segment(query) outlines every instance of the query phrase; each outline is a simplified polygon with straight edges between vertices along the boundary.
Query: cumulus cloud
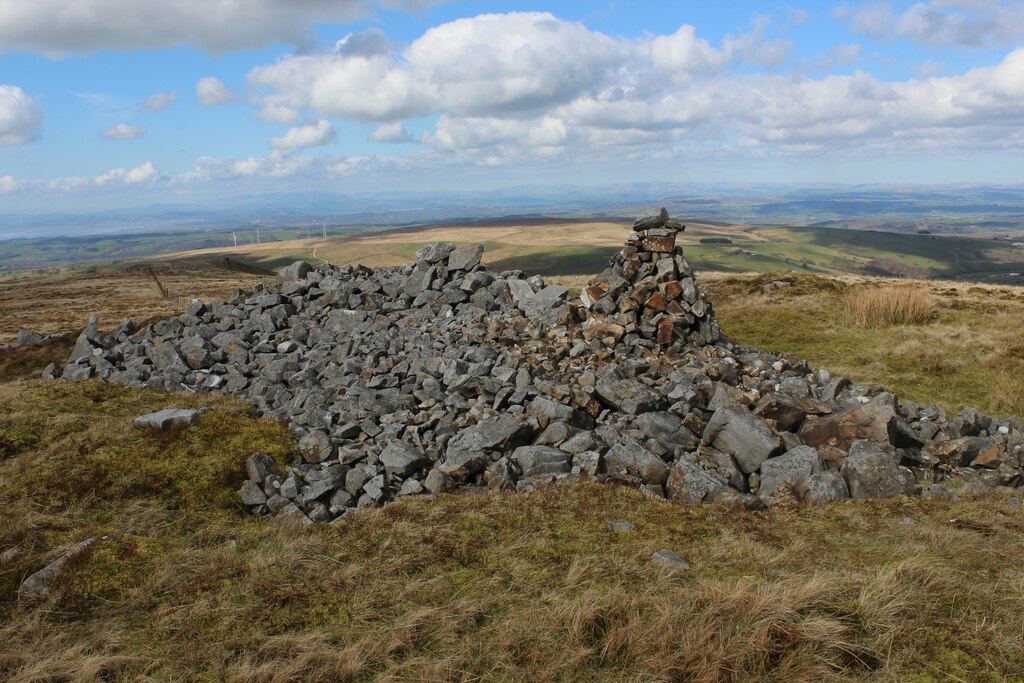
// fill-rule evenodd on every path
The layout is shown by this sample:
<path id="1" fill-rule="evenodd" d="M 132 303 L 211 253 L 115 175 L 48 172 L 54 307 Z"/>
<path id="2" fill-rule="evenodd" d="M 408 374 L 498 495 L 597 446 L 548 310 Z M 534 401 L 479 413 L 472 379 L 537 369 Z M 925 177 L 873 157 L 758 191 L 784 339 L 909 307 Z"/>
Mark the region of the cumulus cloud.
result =
<path id="1" fill-rule="evenodd" d="M 202 77 L 197 82 L 195 89 L 196 97 L 201 106 L 214 106 L 228 104 L 236 102 L 237 98 L 227 86 L 216 77 Z"/>
<path id="2" fill-rule="evenodd" d="M 0 176 L 0 193 L 11 193 L 18 189 L 20 184 L 13 176 L 7 175 L 5 176 Z"/>
<path id="3" fill-rule="evenodd" d="M 174 91 L 168 92 L 157 92 L 145 98 L 141 104 L 144 108 L 152 112 L 158 112 L 165 109 L 175 102 L 178 98 L 178 93 Z"/>
<path id="4" fill-rule="evenodd" d="M 11 85 L 0 85 L 0 146 L 20 145 L 33 141 L 38 137 L 43 118 L 43 112 L 30 96 L 19 87 Z"/>
<path id="5" fill-rule="evenodd" d="M 379 126 L 369 134 L 368 139 L 371 141 L 385 143 L 404 143 L 413 141 L 412 137 L 401 122 L 390 122 Z"/>
<path id="6" fill-rule="evenodd" d="M 70 4 L 65 0 L 0 0 L 0 48 L 56 55 L 111 49 L 115 50 L 161 48 L 188 44 L 213 53 L 235 49 L 254 48 L 277 42 L 299 45 L 310 42 L 313 37 L 308 27 L 313 23 L 350 21 L 371 15 L 375 7 L 412 11 L 435 3 L 439 0 L 309 0 L 293 1 L 271 0 L 174 0 L 76 0 Z"/>
<path id="7" fill-rule="evenodd" d="M 197 159 L 192 169 L 171 179 L 172 185 L 187 185 L 199 182 L 247 179 L 254 180 L 278 179 L 314 176 L 321 178 L 387 172 L 412 168 L 415 162 L 407 158 L 370 156 L 349 157 L 337 156 L 323 156 L 314 158 L 288 151 L 273 150 L 265 156 L 251 156 L 244 159 L 235 159 L 206 156 Z"/>
<path id="8" fill-rule="evenodd" d="M 269 145 L 276 150 L 295 150 L 310 147 L 327 145 L 336 141 L 336 132 L 332 124 L 324 119 L 302 126 L 292 128 L 285 133 L 285 135 L 271 138 Z"/>
<path id="9" fill-rule="evenodd" d="M 864 72 L 819 78 L 773 75 L 769 70 L 788 59 L 789 43 L 769 36 L 769 20 L 757 19 L 749 33 L 726 37 L 719 47 L 711 44 L 686 25 L 669 34 L 616 39 L 546 13 L 523 12 L 463 19 L 434 27 L 402 49 L 377 31 L 344 37 L 330 53 L 297 55 L 251 71 L 247 79 L 266 118 L 283 120 L 311 114 L 379 124 L 369 137 L 375 141 L 408 140 L 400 121 L 414 116 L 437 115 L 437 124 L 420 139 L 435 152 L 424 163 L 447 159 L 488 164 L 572 154 L 574 159 L 665 158 L 688 153 L 749 154 L 867 153 L 871 151 L 933 150 L 942 145 L 1019 145 L 1022 136 L 1009 134 L 1009 128 L 1024 125 L 1024 101 L 1012 84 L 1024 81 L 1024 48 L 1013 52 L 997 65 L 942 78 L 930 73 L 915 81 L 882 81 Z M 859 59 L 861 47 L 851 43 L 822 54 L 816 64 L 822 69 Z M 873 21 L 869 10 L 890 18 L 888 6 L 859 7 L 860 23 Z M 770 73 L 736 69 L 736 64 L 757 64 Z"/>
<path id="10" fill-rule="evenodd" d="M 136 126 L 123 123 L 120 123 L 114 126 L 100 130 L 99 135 L 105 139 L 116 140 L 129 140 L 138 138 L 144 135 L 145 131 L 145 127 Z"/>
<path id="11" fill-rule="evenodd" d="M 849 15 L 852 30 L 878 37 L 899 37 L 930 46 L 988 47 L 1018 43 L 1024 36 L 1024 4 L 1017 0 L 931 0 L 927 2 L 918 2 L 900 13 L 887 3 L 873 2 L 859 7 Z"/>
<path id="12" fill-rule="evenodd" d="M 160 173 L 151 162 L 147 161 L 141 165 L 132 169 L 117 168 L 95 177 L 92 181 L 97 185 L 133 185 L 153 181 L 159 179 Z"/>
<path id="13" fill-rule="evenodd" d="M 250 72 L 249 84 L 271 92 L 258 100 L 265 107 L 312 110 L 345 119 L 385 122 L 421 115 L 442 109 L 470 117 L 498 109 L 516 115 L 536 114 L 598 86 L 627 57 L 625 45 L 575 22 L 562 21 L 547 13 L 514 13 L 461 19 L 431 28 L 399 55 L 393 49 L 380 49 L 379 41 L 357 40 L 361 44 L 376 42 L 376 49 L 348 50 L 352 36 L 331 53 L 295 56 Z"/>

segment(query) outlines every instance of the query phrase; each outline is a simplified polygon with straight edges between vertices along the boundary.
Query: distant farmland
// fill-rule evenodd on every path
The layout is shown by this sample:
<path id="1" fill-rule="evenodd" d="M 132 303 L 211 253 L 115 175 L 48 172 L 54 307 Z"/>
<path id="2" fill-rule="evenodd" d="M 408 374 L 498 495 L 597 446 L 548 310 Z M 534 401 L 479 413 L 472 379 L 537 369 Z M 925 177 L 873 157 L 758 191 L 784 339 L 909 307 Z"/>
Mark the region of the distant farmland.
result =
<path id="1" fill-rule="evenodd" d="M 962 279 L 1007 284 L 1024 284 L 1024 247 L 995 239 L 909 234 L 816 227 L 725 226 L 690 222 L 681 240 L 687 257 L 697 269 L 732 272 L 800 271 L 835 275 L 845 273 L 920 278 Z M 360 263 L 371 266 L 400 265 L 414 260 L 416 250 L 424 244 L 439 241 L 485 244 L 485 260 L 495 269 L 521 269 L 548 275 L 576 275 L 600 272 L 611 254 L 620 248 L 630 229 L 626 221 L 568 221 L 488 222 L 401 229 L 367 235 L 294 240 L 226 248 L 194 250 L 175 254 L 177 258 L 228 256 L 273 268 L 298 259 L 327 260 L 335 264 Z M 726 238 L 731 243 L 708 243 L 707 238 Z"/>

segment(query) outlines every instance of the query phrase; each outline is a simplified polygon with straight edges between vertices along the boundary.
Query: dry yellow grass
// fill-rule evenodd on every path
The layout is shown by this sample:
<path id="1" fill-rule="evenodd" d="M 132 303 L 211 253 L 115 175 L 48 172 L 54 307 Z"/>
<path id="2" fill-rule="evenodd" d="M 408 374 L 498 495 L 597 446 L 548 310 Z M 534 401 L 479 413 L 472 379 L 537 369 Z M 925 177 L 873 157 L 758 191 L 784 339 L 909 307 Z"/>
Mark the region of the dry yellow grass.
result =
<path id="1" fill-rule="evenodd" d="M 738 343 L 778 352 L 790 352 L 809 360 L 813 365 L 864 383 L 881 383 L 905 398 L 925 403 L 937 402 L 954 411 L 969 406 L 997 415 L 1024 415 L 1024 304 L 1024 288 L 938 281 L 899 281 L 849 276 L 840 279 L 802 274 L 778 273 L 740 275 L 700 273 L 700 282 L 710 291 L 725 334 Z M 846 305 L 849 298 L 887 288 L 921 293 L 935 304 L 926 324 L 893 324 L 870 328 L 851 323 Z M 760 292 L 760 284 L 775 279 L 789 280 L 794 284 L 766 295 Z"/>
<path id="2" fill-rule="evenodd" d="M 20 327 L 44 334 L 75 331 L 84 328 L 90 315 L 97 314 L 101 319 L 101 329 L 112 329 L 125 319 L 145 320 L 158 316 L 168 316 L 182 312 L 177 301 L 167 301 L 145 270 L 123 271 L 106 270 L 93 273 L 39 276 L 25 275 L 8 279 L 3 285 L 3 295 L 0 299 L 0 343 L 13 341 Z M 181 271 L 161 270 L 158 276 L 168 290 L 182 297 L 208 300 L 229 298 L 236 287 L 249 288 L 265 278 L 240 272 L 218 271 Z"/>
<path id="3" fill-rule="evenodd" d="M 339 265 L 355 263 L 371 266 L 390 266 L 403 265 L 414 259 L 415 250 L 423 245 L 441 241 L 449 241 L 461 245 L 485 243 L 484 263 L 493 263 L 530 254 L 544 255 L 561 248 L 620 248 L 632 225 L 628 222 L 606 221 L 547 222 L 539 225 L 494 221 L 468 225 L 454 225 L 396 230 L 351 237 L 318 238 L 184 252 L 172 256 L 176 258 L 231 256 L 254 262 L 279 262 L 295 258 L 322 259 Z M 768 239 L 736 227 L 724 227 L 698 223 L 687 223 L 687 229 L 680 237 L 680 244 L 696 244 L 701 238 L 726 236 L 742 242 L 762 242 Z"/>
<path id="4" fill-rule="evenodd" d="M 936 302 L 928 290 L 918 284 L 908 286 L 886 286 L 875 288 L 859 288 L 846 294 L 845 309 L 848 319 L 851 323 L 860 327 L 879 327 L 889 325 L 919 325 L 931 321 L 936 312 Z"/>
<path id="5" fill-rule="evenodd" d="M 250 448 L 263 448 L 284 460 L 292 444 L 284 426 L 238 414 L 240 405 L 223 398 L 129 390 L 97 383 L 78 385 L 37 381 L 0 384 L 0 430 L 6 448 L 0 456 L 0 548 L 18 551 L 0 573 L 0 680 L 97 680 L 358 681 L 364 680 L 823 681 L 1004 681 L 1023 671 L 1024 574 L 1013 558 L 1024 552 L 1024 510 L 1004 499 L 933 503 L 908 499 L 794 507 L 758 514 L 660 503 L 623 488 L 595 485 L 549 488 L 530 494 L 443 496 L 436 501 L 412 500 L 358 514 L 340 525 L 292 531 L 271 527 L 229 504 Z M 111 537 L 75 563 L 42 604 L 17 600 L 15 586 L 68 543 L 99 534 Z M 194 428 L 154 437 L 130 426 L 138 412 L 173 405 L 213 407 Z M 671 547 L 694 565 L 681 571 L 651 564 L 652 552 Z M 636 531 L 620 534 L 605 527 L 606 519 L 631 521 Z"/>

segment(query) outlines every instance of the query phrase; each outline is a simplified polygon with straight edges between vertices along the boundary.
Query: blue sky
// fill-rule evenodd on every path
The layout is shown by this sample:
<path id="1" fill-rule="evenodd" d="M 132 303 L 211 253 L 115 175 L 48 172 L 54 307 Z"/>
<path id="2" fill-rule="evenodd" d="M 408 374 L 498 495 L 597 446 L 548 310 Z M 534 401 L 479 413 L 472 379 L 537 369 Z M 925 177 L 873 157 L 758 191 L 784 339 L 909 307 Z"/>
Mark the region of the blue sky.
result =
<path id="1" fill-rule="evenodd" d="M 928 0 L 921 2 L 494 2 L 410 0 L 175 0 L 0 0 L 0 212 L 126 206 L 285 190 L 487 189 L 509 185 L 638 181 L 833 182 L 1024 182 L 1024 0 Z"/>

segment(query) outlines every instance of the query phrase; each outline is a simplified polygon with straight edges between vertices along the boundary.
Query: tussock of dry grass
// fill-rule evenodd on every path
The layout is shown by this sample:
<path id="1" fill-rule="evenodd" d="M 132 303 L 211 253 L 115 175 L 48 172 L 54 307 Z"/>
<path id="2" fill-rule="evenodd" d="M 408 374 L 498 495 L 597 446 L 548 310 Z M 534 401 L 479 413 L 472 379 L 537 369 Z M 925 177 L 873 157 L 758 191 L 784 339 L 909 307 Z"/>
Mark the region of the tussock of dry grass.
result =
<path id="1" fill-rule="evenodd" d="M 995 415 L 1024 415 L 1024 351 L 1019 330 L 1024 329 L 1024 288 L 941 282 L 894 283 L 890 280 L 845 277 L 841 286 L 793 286 L 765 294 L 750 294 L 752 287 L 765 280 L 790 278 L 788 273 L 755 275 L 701 274 L 701 282 L 709 291 L 724 332 L 737 343 L 777 352 L 789 352 L 808 360 L 815 366 L 866 384 L 880 383 L 903 397 L 922 403 L 937 402 L 956 412 L 969 405 Z M 882 290 L 922 293 L 921 312 L 932 308 L 926 324 L 895 324 L 867 327 L 851 323 L 847 301 L 872 301 Z"/>
<path id="2" fill-rule="evenodd" d="M 1024 553 L 1024 512 L 1000 500 L 943 504 L 901 499 L 788 509 L 758 514 L 656 503 L 626 489 L 607 486 L 559 487 L 521 495 L 443 496 L 435 501 L 410 500 L 360 514 L 337 526 L 287 532 L 247 517 L 230 502 L 248 450 L 259 446 L 284 457 L 292 442 L 280 425 L 236 414 L 238 405 L 218 397 L 168 395 L 95 384 L 24 382 L 0 385 L 0 429 L 8 445 L 0 460 L 0 549 L 19 548 L 13 563 L 0 568 L 0 680 L 142 680 L 313 681 L 410 680 L 777 681 L 870 680 L 929 683 L 947 680 L 998 681 L 1022 670 L 1024 574 L 1013 558 Z M 112 536 L 76 563 L 41 605 L 18 601 L 14 590 L 23 577 L 42 566 L 60 546 L 102 533 Z M 137 412 L 177 404 L 213 406 L 196 427 L 159 437 L 135 431 L 130 421 Z M 691 560 L 692 569 L 675 570 L 650 564 L 652 552 L 669 547 Z M 630 534 L 611 532 L 603 522 L 626 519 L 637 526 Z M 895 523 L 911 515 L 916 526 Z"/>
<path id="3" fill-rule="evenodd" d="M 887 286 L 878 288 L 859 288 L 848 293 L 845 298 L 845 312 L 850 323 L 862 327 L 870 328 L 891 325 L 917 325 L 924 324 L 932 320 L 936 311 L 936 301 L 926 289 L 913 286 Z"/>

